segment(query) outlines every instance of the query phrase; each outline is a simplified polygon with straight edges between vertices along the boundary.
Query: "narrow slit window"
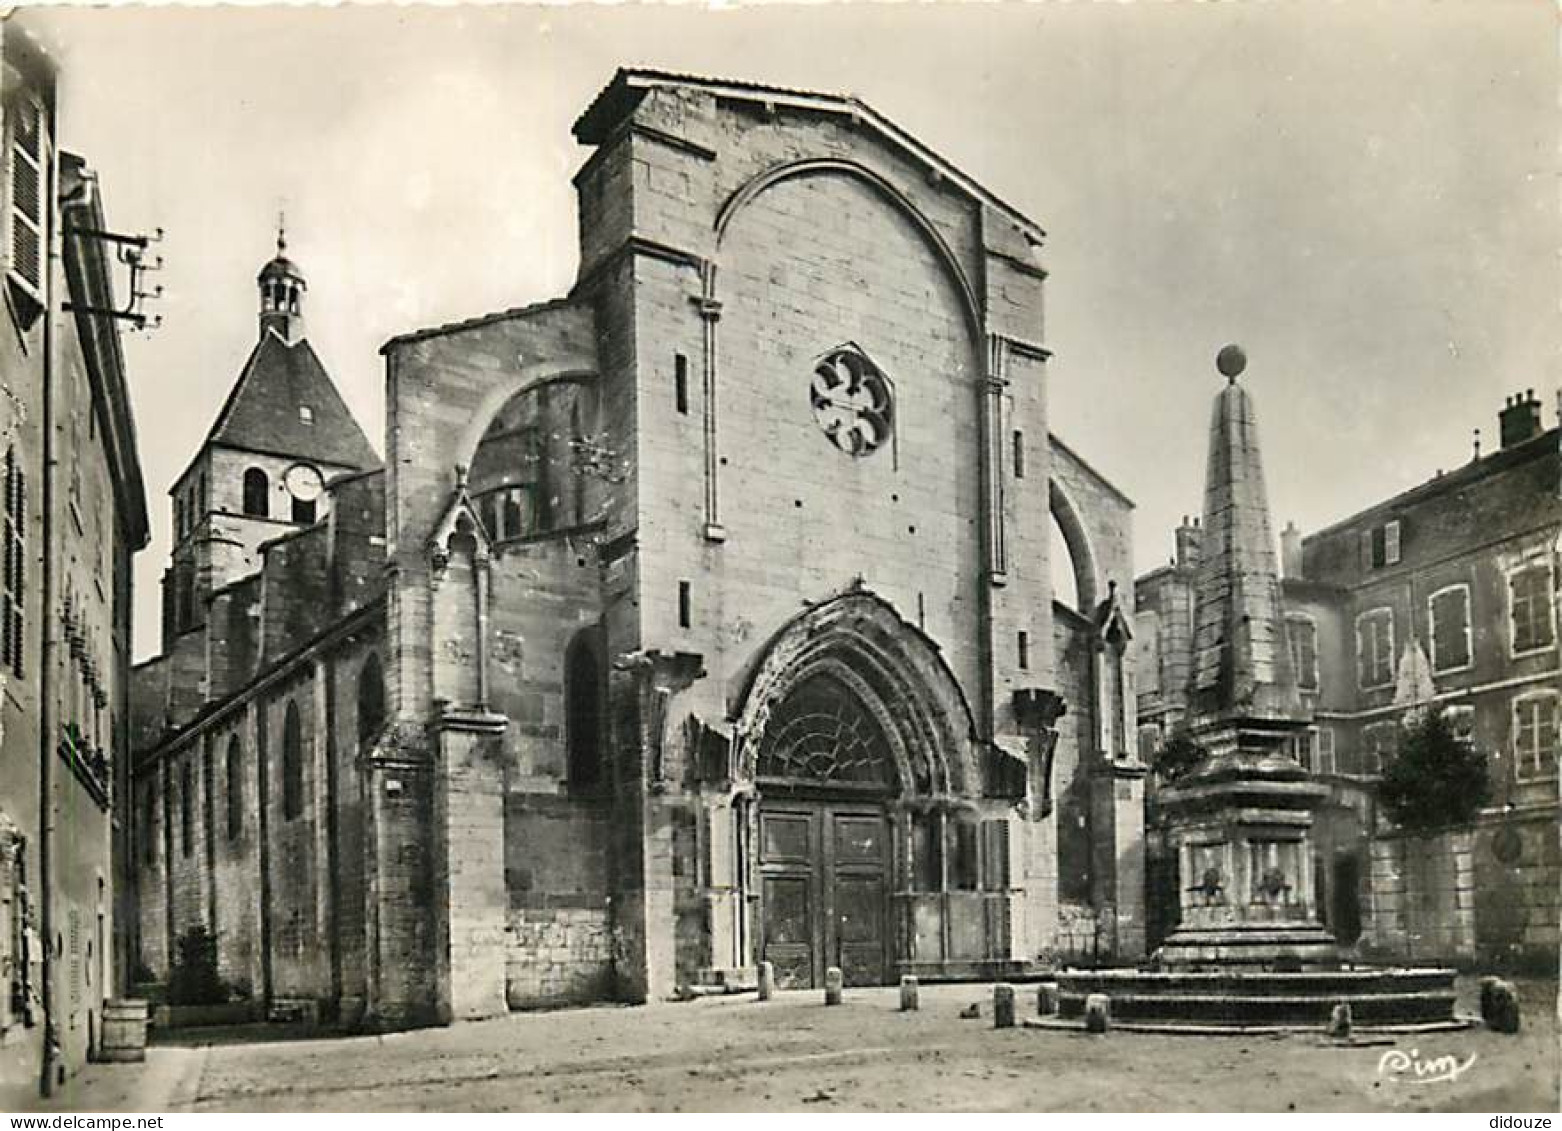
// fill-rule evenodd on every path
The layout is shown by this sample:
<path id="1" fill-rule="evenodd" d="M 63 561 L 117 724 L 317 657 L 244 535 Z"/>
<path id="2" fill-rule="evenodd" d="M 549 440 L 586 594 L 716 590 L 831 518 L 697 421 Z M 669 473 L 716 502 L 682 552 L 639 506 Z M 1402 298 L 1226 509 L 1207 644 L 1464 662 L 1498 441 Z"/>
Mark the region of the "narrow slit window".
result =
<path id="1" fill-rule="evenodd" d="M 1016 479 L 1023 479 L 1025 475 L 1025 452 L 1024 435 L 1022 431 L 1016 430 L 1012 436 L 1012 446 L 1013 474 Z"/>
<path id="2" fill-rule="evenodd" d="M 692 603 L 691 584 L 687 581 L 680 581 L 678 588 L 678 616 L 679 626 L 686 629 L 692 626 Z"/>
<path id="3" fill-rule="evenodd" d="M 1017 657 L 1018 667 L 1022 670 L 1028 670 L 1029 664 L 1029 637 L 1027 631 L 1019 631 L 1017 635 Z"/>
<path id="4" fill-rule="evenodd" d="M 688 391 L 688 364 L 687 357 L 681 353 L 675 355 L 674 380 L 675 407 L 677 412 L 682 415 L 687 415 L 689 410 Z"/>

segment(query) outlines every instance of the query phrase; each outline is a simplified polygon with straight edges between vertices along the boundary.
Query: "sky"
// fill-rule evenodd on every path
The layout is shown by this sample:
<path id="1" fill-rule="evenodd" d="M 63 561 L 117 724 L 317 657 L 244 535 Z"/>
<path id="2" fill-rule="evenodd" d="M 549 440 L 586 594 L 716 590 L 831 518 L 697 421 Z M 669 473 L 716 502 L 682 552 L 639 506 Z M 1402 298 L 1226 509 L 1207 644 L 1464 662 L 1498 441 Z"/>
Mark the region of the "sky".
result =
<path id="1" fill-rule="evenodd" d="M 166 231 L 160 330 L 127 338 L 126 354 L 155 535 L 137 563 L 136 656 L 155 652 L 171 522 L 166 490 L 203 438 L 256 338 L 254 273 L 272 253 L 278 210 L 286 209 L 289 252 L 308 276 L 308 335 L 372 440 L 383 452 L 383 341 L 400 332 L 561 295 L 575 276 L 577 236 L 571 176 L 589 153 L 571 140 L 570 124 L 620 65 L 642 65 L 857 95 L 1045 227 L 1051 427 L 1137 502 L 1134 537 L 1140 571 L 1165 562 L 1180 516 L 1200 511 L 1215 352 L 1229 340 L 1246 348 L 1274 519 L 1314 530 L 1469 459 L 1474 427 L 1490 451 L 1504 396 L 1533 387 L 1553 424 L 1558 383 L 1558 33 L 1556 9 L 1544 0 L 1329 5 L 1171 3 L 674 6 L 103 9 L 32 12 L 62 63 L 61 142 L 97 168 L 111 227 Z"/>

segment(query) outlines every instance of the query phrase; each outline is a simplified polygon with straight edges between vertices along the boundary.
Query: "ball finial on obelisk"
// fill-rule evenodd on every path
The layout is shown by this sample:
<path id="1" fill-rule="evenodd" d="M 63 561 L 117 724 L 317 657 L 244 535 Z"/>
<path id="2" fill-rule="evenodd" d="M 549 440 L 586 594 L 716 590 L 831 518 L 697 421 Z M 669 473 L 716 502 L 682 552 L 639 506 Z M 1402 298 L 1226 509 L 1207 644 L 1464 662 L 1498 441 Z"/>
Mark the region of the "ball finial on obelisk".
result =
<path id="1" fill-rule="evenodd" d="M 1218 371 L 1227 378 L 1229 383 L 1235 383 L 1238 376 L 1245 370 L 1247 360 L 1244 350 L 1239 345 L 1232 343 L 1221 348 L 1217 355 L 1216 362 Z"/>

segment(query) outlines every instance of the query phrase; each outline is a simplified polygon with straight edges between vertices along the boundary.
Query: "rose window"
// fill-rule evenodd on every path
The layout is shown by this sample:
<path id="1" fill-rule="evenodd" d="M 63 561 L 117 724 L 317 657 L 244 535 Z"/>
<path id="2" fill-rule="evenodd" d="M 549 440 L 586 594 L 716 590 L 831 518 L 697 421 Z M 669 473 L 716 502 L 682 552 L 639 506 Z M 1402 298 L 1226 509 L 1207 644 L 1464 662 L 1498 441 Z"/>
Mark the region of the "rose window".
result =
<path id="1" fill-rule="evenodd" d="M 856 347 L 843 347 L 830 352 L 817 362 L 810 390 L 810 398 L 816 422 L 836 447 L 852 457 L 869 455 L 891 438 L 893 405 L 890 380 Z"/>

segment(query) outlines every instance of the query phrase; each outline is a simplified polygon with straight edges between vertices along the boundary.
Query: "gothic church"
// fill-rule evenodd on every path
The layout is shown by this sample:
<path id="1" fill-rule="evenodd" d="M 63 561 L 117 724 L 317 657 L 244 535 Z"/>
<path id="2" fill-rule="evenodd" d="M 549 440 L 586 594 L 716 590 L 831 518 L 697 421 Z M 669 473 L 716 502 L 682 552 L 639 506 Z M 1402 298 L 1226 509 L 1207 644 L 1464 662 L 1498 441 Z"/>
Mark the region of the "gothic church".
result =
<path id="1" fill-rule="evenodd" d="M 1143 951 L 1143 768 L 1134 751 L 1129 500 L 1048 430 L 1041 228 L 859 100 L 635 69 L 619 72 L 577 121 L 580 270 L 567 297 L 399 336 L 386 343 L 386 431 L 382 464 L 342 403 L 303 330 L 304 274 L 281 253 L 260 272 L 260 340 L 206 441 L 172 491 L 177 538 L 165 584 L 164 651 L 134 673 L 137 888 L 141 961 L 162 975 L 179 937 L 198 924 L 217 934 L 222 975 L 262 1008 L 375 1027 L 435 1023 L 566 1001 L 661 999 L 696 988 L 743 985 L 768 960 L 784 986 L 816 986 L 834 965 L 853 983 L 1006 975 L 1057 959 L 1138 957 Z M 1074 594 L 1051 592 L 1054 522 L 1074 572 Z"/>

